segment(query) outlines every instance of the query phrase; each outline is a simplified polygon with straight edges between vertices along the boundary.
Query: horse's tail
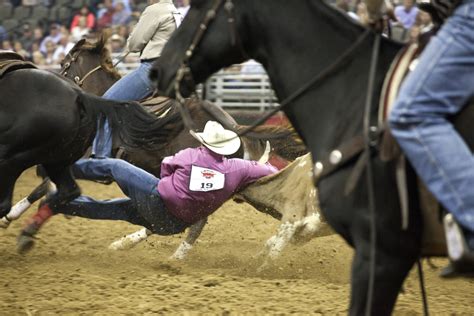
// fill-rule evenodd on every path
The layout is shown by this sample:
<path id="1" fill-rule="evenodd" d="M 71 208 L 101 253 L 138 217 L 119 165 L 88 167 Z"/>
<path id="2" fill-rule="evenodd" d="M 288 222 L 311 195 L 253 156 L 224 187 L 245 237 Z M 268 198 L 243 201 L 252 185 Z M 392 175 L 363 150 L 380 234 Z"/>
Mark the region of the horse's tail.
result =
<path id="1" fill-rule="evenodd" d="M 105 99 L 86 93 L 82 93 L 79 97 L 79 103 L 83 108 L 88 118 L 97 121 L 102 117 L 106 117 L 110 125 L 114 137 L 118 137 L 126 149 L 132 150 L 137 148 L 153 151 L 159 150 L 180 131 L 175 125 L 182 124 L 179 114 L 172 111 L 164 117 L 158 118 L 152 114 L 148 113 L 138 102 L 130 101 L 125 102 Z"/>

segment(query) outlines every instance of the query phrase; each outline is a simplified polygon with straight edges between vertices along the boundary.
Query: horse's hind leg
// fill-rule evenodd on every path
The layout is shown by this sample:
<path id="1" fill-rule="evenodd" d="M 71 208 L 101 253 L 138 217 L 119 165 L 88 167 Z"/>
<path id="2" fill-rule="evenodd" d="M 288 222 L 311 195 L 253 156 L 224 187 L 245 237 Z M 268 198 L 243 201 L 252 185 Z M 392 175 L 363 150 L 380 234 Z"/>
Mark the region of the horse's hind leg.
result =
<path id="1" fill-rule="evenodd" d="M 69 202 L 76 198 L 80 195 L 80 190 L 71 173 L 70 167 L 58 166 L 45 166 L 47 172 L 51 179 L 57 185 L 57 192 L 47 198 L 40 206 L 38 210 L 27 222 L 24 228 L 21 232 L 18 238 L 17 245 L 18 252 L 23 253 L 31 249 L 34 244 L 34 237 L 45 222 L 54 214 L 53 210 L 68 202 Z"/>

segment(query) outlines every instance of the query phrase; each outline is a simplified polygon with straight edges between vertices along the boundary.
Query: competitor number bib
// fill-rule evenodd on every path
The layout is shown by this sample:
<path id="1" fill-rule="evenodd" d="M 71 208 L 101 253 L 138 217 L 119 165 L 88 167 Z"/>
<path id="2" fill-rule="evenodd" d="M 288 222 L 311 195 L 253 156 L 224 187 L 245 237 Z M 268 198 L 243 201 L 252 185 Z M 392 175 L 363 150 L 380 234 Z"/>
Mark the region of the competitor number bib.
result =
<path id="1" fill-rule="evenodd" d="M 192 191 L 199 191 L 204 192 L 222 189 L 224 187 L 225 179 L 225 175 L 217 171 L 207 168 L 198 167 L 193 165 L 191 169 L 191 173 L 189 189 Z"/>

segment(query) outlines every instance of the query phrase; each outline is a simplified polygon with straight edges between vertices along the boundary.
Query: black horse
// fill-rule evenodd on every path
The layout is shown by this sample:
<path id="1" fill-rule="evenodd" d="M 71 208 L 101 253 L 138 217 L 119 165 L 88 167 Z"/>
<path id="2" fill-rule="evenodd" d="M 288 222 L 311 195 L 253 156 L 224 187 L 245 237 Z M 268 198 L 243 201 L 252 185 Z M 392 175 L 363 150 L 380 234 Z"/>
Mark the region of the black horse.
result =
<path id="1" fill-rule="evenodd" d="M 171 133 L 166 126 L 172 126 L 181 120 L 177 113 L 158 120 L 154 115 L 147 113 L 137 102 L 119 102 L 107 100 L 85 93 L 72 83 L 50 72 L 34 69 L 22 69 L 5 74 L 0 81 L 0 172 L 2 182 L 0 189 L 0 217 L 5 216 L 10 209 L 14 184 L 19 175 L 26 169 L 35 165 L 43 165 L 48 175 L 57 186 L 57 193 L 48 198 L 43 206 L 44 209 L 51 209 L 78 196 L 80 191 L 70 171 L 70 165 L 83 156 L 95 136 L 98 116 L 103 115 L 109 119 L 116 135 L 130 148 L 145 148 L 156 150 L 165 145 L 159 139 L 169 139 Z M 40 215 L 40 221 L 34 224 L 42 224 Z"/>
<path id="2" fill-rule="evenodd" d="M 174 34 L 151 72 L 152 78 L 158 78 L 158 89 L 171 96 L 187 96 L 201 82 L 221 68 L 253 58 L 263 64 L 279 99 L 292 101 L 283 109 L 312 153 L 313 159 L 323 159 L 342 144 L 363 135 L 364 107 L 369 89 L 369 71 L 372 60 L 373 45 L 379 35 L 369 30 L 320 0 L 293 1 L 275 0 L 192 0 L 190 9 L 181 26 Z M 408 171 L 408 190 L 413 196 L 409 204 L 408 227 L 403 230 L 393 162 L 382 161 L 379 155 L 373 154 L 371 160 L 374 185 L 376 215 L 372 217 L 369 206 L 367 182 L 360 180 L 351 192 L 343 193 L 357 161 L 355 157 L 318 182 L 320 206 L 328 222 L 355 250 L 352 268 L 350 314 L 388 315 L 392 311 L 404 279 L 420 255 L 422 220 L 416 197 L 417 188 L 413 170 Z M 386 72 L 402 45 L 385 38 L 381 38 L 374 73 L 370 106 L 372 119 L 377 116 L 378 100 Z M 374 225 L 376 243 L 372 249 L 371 235 Z M 373 283 L 369 282 L 371 271 L 374 275 Z"/>

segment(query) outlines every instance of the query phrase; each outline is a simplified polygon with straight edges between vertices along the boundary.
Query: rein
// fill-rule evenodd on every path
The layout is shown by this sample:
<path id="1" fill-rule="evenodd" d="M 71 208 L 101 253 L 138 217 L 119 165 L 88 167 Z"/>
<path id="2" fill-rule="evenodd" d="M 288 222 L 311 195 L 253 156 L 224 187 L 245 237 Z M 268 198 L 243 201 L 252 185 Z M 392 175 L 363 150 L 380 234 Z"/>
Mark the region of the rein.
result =
<path id="1" fill-rule="evenodd" d="M 89 71 L 81 78 L 80 76 L 76 75 L 73 79 L 76 84 L 80 87 L 84 84 L 85 80 L 97 71 L 101 69 L 102 69 L 102 65 L 100 63 L 98 66 L 94 68 Z M 61 70 L 60 75 L 64 76 L 66 77 L 68 72 L 67 72 L 71 66 L 71 63 L 76 61 L 78 58 L 82 50 L 78 50 L 76 54 L 72 55 L 69 52 L 65 57 L 70 56 L 71 60 L 65 64 L 63 69 Z"/>
<path id="2" fill-rule="evenodd" d="M 276 107 L 265 114 L 248 127 L 241 132 L 235 131 L 232 127 L 220 122 L 223 126 L 236 132 L 238 136 L 216 142 L 216 144 L 229 141 L 235 138 L 244 136 L 263 123 L 269 118 L 303 95 L 308 90 L 312 87 L 320 83 L 334 73 L 347 62 L 372 31 L 368 29 L 356 39 L 356 41 L 331 64 L 312 78 L 305 84 L 286 98 Z M 181 94 L 180 89 L 183 79 L 193 82 L 193 79 L 189 62 L 207 30 L 211 22 L 215 19 L 217 13 L 224 0 L 216 0 L 213 5 L 207 12 L 204 19 L 201 23 L 197 32 L 185 53 L 185 57 L 182 62 L 177 72 L 174 83 L 175 92 L 178 106 L 184 122 L 192 135 L 195 136 L 196 131 L 194 122 L 189 111 L 185 106 L 185 99 Z M 234 10 L 234 5 L 231 0 L 226 0 L 224 7 L 228 15 L 228 23 L 230 27 L 232 45 L 237 46 L 244 57 L 248 57 L 243 48 L 237 35 L 235 23 Z"/>

